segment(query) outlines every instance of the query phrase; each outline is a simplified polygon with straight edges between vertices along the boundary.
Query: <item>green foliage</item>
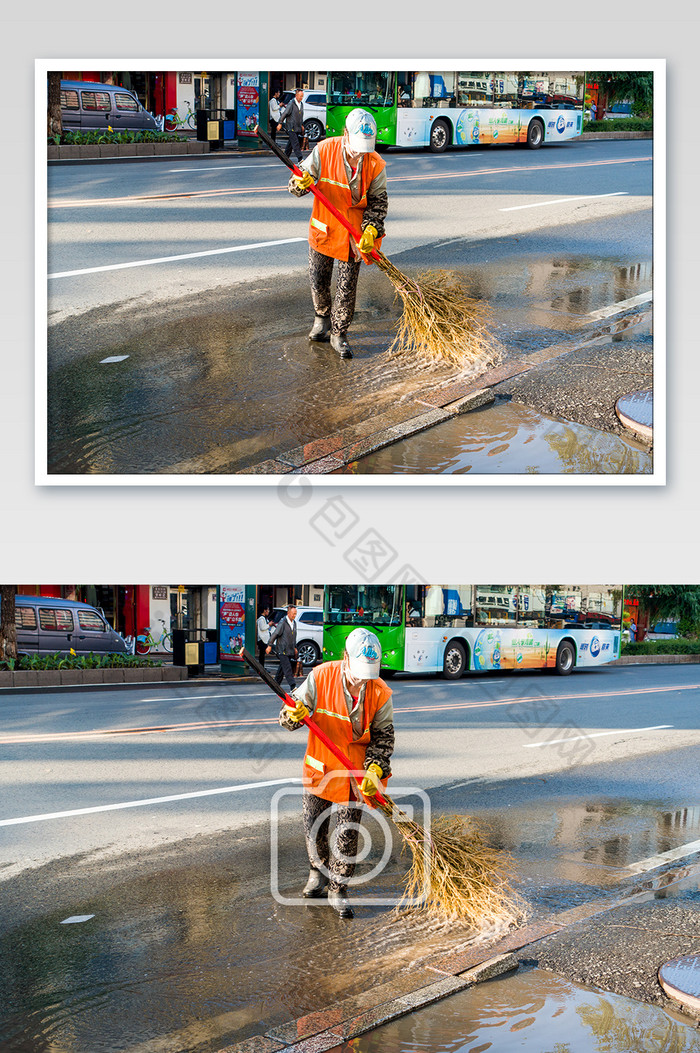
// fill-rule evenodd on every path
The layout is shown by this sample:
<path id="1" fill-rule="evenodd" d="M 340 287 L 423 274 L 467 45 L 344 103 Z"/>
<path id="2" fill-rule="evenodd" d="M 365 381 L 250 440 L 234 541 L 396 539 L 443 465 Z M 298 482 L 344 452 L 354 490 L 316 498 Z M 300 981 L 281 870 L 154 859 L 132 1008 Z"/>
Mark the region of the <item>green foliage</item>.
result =
<path id="1" fill-rule="evenodd" d="M 135 143 L 164 143 L 187 142 L 186 136 L 160 131 L 131 131 L 127 130 L 118 132 L 108 131 L 104 132 L 95 130 L 90 132 L 74 131 L 65 131 L 48 137 L 48 145 L 89 145 Z"/>
<path id="2" fill-rule="evenodd" d="M 645 131 L 646 132 L 653 132 L 653 119 L 649 118 L 645 118 L 630 117 L 628 118 L 619 118 L 597 121 L 584 121 L 583 128 L 583 132 Z"/>
<path id="3" fill-rule="evenodd" d="M 638 643 L 625 643 L 621 650 L 621 655 L 649 655 L 700 654 L 700 642 L 681 639 L 675 640 L 649 640 Z"/>
<path id="4" fill-rule="evenodd" d="M 700 585 L 626 585 L 625 590 L 626 599 L 638 599 L 640 611 L 639 623 L 651 626 L 660 621 L 687 619 L 694 621 L 700 620 Z"/>
<path id="5" fill-rule="evenodd" d="M 587 71 L 587 78 L 589 82 L 597 82 L 599 86 L 599 98 L 603 97 L 605 107 L 608 108 L 618 101 L 631 100 L 635 113 L 650 113 L 653 105 L 653 73 L 649 71 L 603 71 L 597 72 Z"/>
<path id="6" fill-rule="evenodd" d="M 109 654 L 95 654 L 91 652 L 87 655 L 63 654 L 57 652 L 47 655 L 32 654 L 24 655 L 15 660 L 11 658 L 0 663 L 0 670 L 35 670 L 88 669 L 138 667 L 156 667 L 164 665 L 161 661 L 153 661 L 137 655 Z"/>

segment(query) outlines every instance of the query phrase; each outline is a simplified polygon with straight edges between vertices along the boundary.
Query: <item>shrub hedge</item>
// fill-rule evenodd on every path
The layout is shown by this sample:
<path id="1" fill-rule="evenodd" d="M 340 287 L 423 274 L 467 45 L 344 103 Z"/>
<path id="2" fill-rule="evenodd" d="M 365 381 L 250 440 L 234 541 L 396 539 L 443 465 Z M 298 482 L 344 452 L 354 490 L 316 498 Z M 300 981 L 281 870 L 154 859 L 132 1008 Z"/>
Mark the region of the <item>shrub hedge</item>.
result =
<path id="1" fill-rule="evenodd" d="M 681 639 L 676 640 L 648 641 L 632 643 L 628 642 L 624 644 L 621 651 L 621 655 L 651 655 L 700 654 L 700 642 Z"/>
<path id="2" fill-rule="evenodd" d="M 119 144 L 128 143 L 144 143 L 187 142 L 187 137 L 173 133 L 154 131 L 135 132 L 127 130 L 119 132 L 94 130 L 89 132 L 73 131 L 67 131 L 48 137 L 48 145 L 86 145 L 115 143 Z"/>
<path id="3" fill-rule="evenodd" d="M 595 121 L 584 121 L 583 126 L 583 132 L 639 131 L 653 132 L 653 119 L 649 118 L 633 118 L 619 118 L 607 120 Z"/>
<path id="4" fill-rule="evenodd" d="M 162 666 L 162 662 L 135 655 L 109 654 L 68 655 L 58 652 L 46 655 L 33 654 L 20 656 L 16 659 L 10 659 L 0 662 L 0 670 L 18 671 L 25 670 L 89 669 L 133 667 L 147 667 Z"/>

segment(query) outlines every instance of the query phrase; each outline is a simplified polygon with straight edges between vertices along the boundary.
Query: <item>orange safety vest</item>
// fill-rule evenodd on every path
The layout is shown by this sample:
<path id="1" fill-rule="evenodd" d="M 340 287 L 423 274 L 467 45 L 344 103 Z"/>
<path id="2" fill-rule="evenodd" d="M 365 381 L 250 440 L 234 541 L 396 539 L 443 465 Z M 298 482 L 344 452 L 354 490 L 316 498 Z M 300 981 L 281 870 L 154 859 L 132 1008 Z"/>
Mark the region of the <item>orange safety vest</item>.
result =
<path id="1" fill-rule="evenodd" d="M 367 191 L 376 175 L 385 168 L 385 161 L 375 152 L 363 154 L 359 201 L 354 205 L 342 154 L 342 137 L 333 137 L 321 141 L 317 147 L 320 157 L 320 175 L 317 186 L 334 207 L 346 217 L 356 231 L 360 232 L 362 220 L 367 203 Z M 321 254 L 343 261 L 350 259 L 350 234 L 314 195 L 309 231 L 309 240 L 311 247 Z M 374 244 L 378 250 L 382 239 L 378 237 Z M 364 257 L 371 263 L 371 257 Z"/>
<path id="2" fill-rule="evenodd" d="M 313 674 L 317 689 L 316 708 L 311 719 L 349 758 L 355 771 L 363 772 L 366 748 L 370 740 L 370 726 L 378 711 L 393 694 L 383 680 L 375 679 L 366 684 L 364 702 L 364 727 L 360 737 L 354 741 L 354 731 L 347 708 L 341 680 L 341 661 L 330 661 L 315 668 Z M 348 776 L 332 775 L 329 779 L 329 773 L 344 773 L 348 771 L 326 746 L 310 730 L 303 770 L 304 790 L 331 802 L 347 803 L 350 798 L 350 780 Z M 387 779 L 382 779 L 382 785 L 386 787 Z"/>

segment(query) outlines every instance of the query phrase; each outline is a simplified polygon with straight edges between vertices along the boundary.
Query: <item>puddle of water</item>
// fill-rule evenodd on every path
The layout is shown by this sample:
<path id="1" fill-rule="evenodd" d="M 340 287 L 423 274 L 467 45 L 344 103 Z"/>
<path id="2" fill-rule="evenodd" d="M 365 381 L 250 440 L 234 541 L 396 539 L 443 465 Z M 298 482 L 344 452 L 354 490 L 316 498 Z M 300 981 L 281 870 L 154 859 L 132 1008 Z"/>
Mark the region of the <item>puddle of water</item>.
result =
<path id="1" fill-rule="evenodd" d="M 268 1028 L 334 1004 L 340 998 L 410 974 L 414 988 L 435 979 L 423 971 L 426 958 L 497 937 L 498 933 L 476 934 L 406 916 L 396 917 L 389 908 L 358 907 L 352 924 L 339 920 L 325 901 L 302 906 L 277 905 L 270 892 L 268 839 L 263 846 L 232 847 L 208 864 L 167 870 L 123 881 L 109 891 L 58 904 L 52 912 L 0 937 L 0 1049 L 10 1051 L 75 1049 L 93 1052 L 140 1049 L 176 1053 L 191 1049 L 207 1053 L 260 1032 L 262 1020 Z M 280 879 L 284 895 L 298 894 L 308 873 L 299 821 L 280 837 L 285 870 Z M 392 857 L 384 873 L 365 888 L 370 896 L 396 897 L 406 862 Z M 86 925 L 62 925 L 67 916 L 94 913 Z M 375 851 L 363 867 L 372 869 L 382 852 Z M 303 982 L 293 982 L 302 968 Z"/>
<path id="2" fill-rule="evenodd" d="M 212 308 L 168 306 L 161 321 L 154 305 L 141 315 L 126 309 L 106 318 L 104 310 L 54 326 L 49 333 L 49 472 L 59 474 L 230 473 L 391 408 L 457 376 L 449 366 L 418 368 L 413 360 L 398 361 L 387 354 L 398 312 L 392 285 L 374 267 L 364 270 L 358 292 L 358 309 L 350 335 L 356 358 L 343 362 L 326 344 L 309 345 L 306 336 L 312 317 L 308 287 L 301 275 L 287 288 L 271 289 L 269 285 L 234 286 L 223 309 L 221 303 L 227 291 L 212 294 Z M 463 274 L 473 295 L 493 305 L 493 328 L 506 358 L 555 343 L 580 327 L 589 311 L 644 291 L 649 283 L 648 261 L 625 264 L 596 258 L 562 259 L 524 257 L 476 266 L 450 260 L 445 264 Z M 641 473 L 647 470 L 623 444 L 593 454 L 587 437 L 582 437 L 575 453 L 546 452 L 537 464 L 517 453 L 520 441 L 511 443 L 507 452 L 492 441 L 482 468 L 447 457 L 444 471 Z M 377 468 L 381 471 L 433 470 L 428 459 L 417 468 Z M 560 446 L 572 446 L 570 430 L 561 437 Z M 534 441 L 529 432 L 521 443 Z"/>
<path id="3" fill-rule="evenodd" d="M 398 474 L 411 473 L 482 474 L 508 473 L 513 474 L 650 474 L 653 469 L 652 458 L 647 449 L 630 439 L 598 431 L 581 424 L 558 421 L 538 413 L 529 407 L 510 402 L 498 404 L 454 418 L 350 464 L 333 474 Z"/>
<path id="4" fill-rule="evenodd" d="M 516 1050 L 538 1053 L 670 1053 L 700 1053 L 700 1037 L 696 1029 L 669 1011 L 620 996 L 577 985 L 544 970 L 533 970 L 478 985 L 404 1017 L 352 1042 L 353 1053 L 480 1053 Z"/>

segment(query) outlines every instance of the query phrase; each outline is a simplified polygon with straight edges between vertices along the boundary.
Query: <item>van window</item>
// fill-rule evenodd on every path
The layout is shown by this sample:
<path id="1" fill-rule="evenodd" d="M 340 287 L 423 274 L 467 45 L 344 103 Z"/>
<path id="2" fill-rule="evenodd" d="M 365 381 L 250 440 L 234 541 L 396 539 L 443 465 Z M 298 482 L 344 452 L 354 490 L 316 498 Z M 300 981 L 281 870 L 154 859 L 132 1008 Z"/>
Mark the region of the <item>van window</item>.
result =
<path id="1" fill-rule="evenodd" d="M 94 631 L 106 631 L 106 626 L 98 614 L 94 611 L 78 609 L 77 613 L 79 626 L 82 628 Z"/>
<path id="2" fill-rule="evenodd" d="M 17 629 L 26 629 L 37 630 L 36 612 L 33 608 L 15 606 L 15 625 Z"/>
<path id="3" fill-rule="evenodd" d="M 321 609 L 317 611 L 313 611 L 305 612 L 299 616 L 299 621 L 304 623 L 316 625 L 323 625 L 323 613 Z"/>
<path id="4" fill-rule="evenodd" d="M 44 630 L 72 631 L 74 627 L 73 619 L 71 611 L 67 609 L 55 608 L 39 608 L 39 620 L 40 628 Z"/>
<path id="5" fill-rule="evenodd" d="M 61 108 L 72 110 L 79 110 L 78 90 L 71 90 L 61 89 Z"/>
<path id="6" fill-rule="evenodd" d="M 81 91 L 82 108 L 87 111 L 110 111 L 111 107 L 109 93 L 100 91 Z"/>
<path id="7" fill-rule="evenodd" d="M 115 102 L 117 110 L 137 112 L 139 108 L 138 102 L 131 95 L 124 93 L 115 93 Z"/>

